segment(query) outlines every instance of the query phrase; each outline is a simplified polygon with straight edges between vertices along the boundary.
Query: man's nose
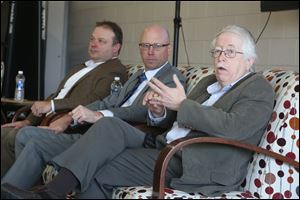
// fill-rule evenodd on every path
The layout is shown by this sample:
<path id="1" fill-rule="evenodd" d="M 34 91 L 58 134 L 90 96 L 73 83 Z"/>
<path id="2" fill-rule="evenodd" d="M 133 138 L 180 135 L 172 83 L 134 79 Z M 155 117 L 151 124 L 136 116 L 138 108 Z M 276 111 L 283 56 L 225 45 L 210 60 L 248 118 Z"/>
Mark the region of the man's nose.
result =
<path id="1" fill-rule="evenodd" d="M 147 51 L 148 51 L 148 54 L 153 54 L 154 53 L 154 49 L 153 46 L 150 46 Z"/>
<path id="2" fill-rule="evenodd" d="M 225 57 L 226 59 L 225 52 L 226 51 L 221 51 L 219 56 L 218 57 L 219 60 L 223 60 Z"/>
<path id="3" fill-rule="evenodd" d="M 92 48 L 96 48 L 97 46 L 96 42 L 91 41 L 90 45 Z"/>

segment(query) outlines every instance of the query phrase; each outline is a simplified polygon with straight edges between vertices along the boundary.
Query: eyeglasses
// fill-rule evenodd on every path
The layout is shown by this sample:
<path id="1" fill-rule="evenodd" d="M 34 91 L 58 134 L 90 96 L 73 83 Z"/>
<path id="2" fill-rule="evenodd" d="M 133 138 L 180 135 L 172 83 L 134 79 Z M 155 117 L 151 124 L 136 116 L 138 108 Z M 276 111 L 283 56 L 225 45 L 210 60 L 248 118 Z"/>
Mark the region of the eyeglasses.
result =
<path id="1" fill-rule="evenodd" d="M 158 50 L 161 49 L 161 48 L 169 45 L 169 43 L 165 44 L 153 43 L 154 44 L 146 43 L 139 43 L 139 47 L 144 50 L 150 49 L 150 47 L 153 47 L 154 50 Z"/>
<path id="2" fill-rule="evenodd" d="M 219 49 L 214 49 L 209 52 L 212 54 L 212 57 L 216 58 L 220 56 L 222 53 L 223 51 L 225 55 L 228 58 L 233 58 L 237 55 L 235 54 L 243 54 L 243 52 L 240 52 L 233 49 L 227 49 L 223 50 Z"/>

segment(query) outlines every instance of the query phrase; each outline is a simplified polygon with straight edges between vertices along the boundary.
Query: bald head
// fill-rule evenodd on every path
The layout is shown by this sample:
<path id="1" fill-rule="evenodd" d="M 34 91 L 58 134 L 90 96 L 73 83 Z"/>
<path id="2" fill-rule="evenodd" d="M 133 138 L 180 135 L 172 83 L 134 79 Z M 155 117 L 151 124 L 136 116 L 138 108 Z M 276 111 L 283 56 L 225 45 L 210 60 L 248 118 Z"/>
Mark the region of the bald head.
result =
<path id="1" fill-rule="evenodd" d="M 156 24 L 152 24 L 154 25 L 150 25 L 145 28 L 141 35 L 140 42 L 145 42 L 144 40 L 145 38 L 149 39 L 151 39 L 147 37 L 150 35 L 151 35 L 151 37 L 152 41 L 148 41 L 147 43 L 159 43 L 163 44 L 171 42 L 169 40 L 169 34 L 168 30 L 160 25 Z"/>
<path id="2" fill-rule="evenodd" d="M 167 29 L 157 24 L 152 24 L 154 25 L 147 26 L 142 33 L 140 40 L 140 53 L 144 63 L 146 72 L 148 70 L 150 70 L 155 69 L 160 67 L 168 61 L 168 56 L 170 55 L 171 49 L 171 48 L 169 44 L 169 34 Z"/>

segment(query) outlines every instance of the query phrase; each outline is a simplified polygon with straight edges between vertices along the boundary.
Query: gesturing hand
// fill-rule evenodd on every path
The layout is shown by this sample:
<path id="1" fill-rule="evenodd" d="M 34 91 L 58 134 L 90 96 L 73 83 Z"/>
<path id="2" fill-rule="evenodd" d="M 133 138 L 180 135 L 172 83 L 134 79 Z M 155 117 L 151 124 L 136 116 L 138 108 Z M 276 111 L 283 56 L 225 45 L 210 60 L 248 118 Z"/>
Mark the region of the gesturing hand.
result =
<path id="1" fill-rule="evenodd" d="M 143 101 L 143 105 L 148 107 L 148 108 L 152 114 L 156 117 L 160 117 L 163 116 L 165 109 L 165 108 L 161 103 L 156 101 L 156 99 L 158 96 L 158 94 L 153 91 L 148 91 L 145 95 Z"/>
<path id="2" fill-rule="evenodd" d="M 179 107 L 182 102 L 182 101 L 186 99 L 186 96 L 184 88 L 177 77 L 174 73 L 173 77 L 174 83 L 175 81 L 176 86 L 175 88 L 171 88 L 167 86 L 157 79 L 156 78 L 152 78 L 148 83 L 148 84 L 152 90 L 156 93 L 157 93 L 157 97 L 152 96 L 154 97 L 152 99 L 156 101 L 158 105 L 159 104 L 162 105 L 172 110 L 174 110 L 178 111 Z"/>

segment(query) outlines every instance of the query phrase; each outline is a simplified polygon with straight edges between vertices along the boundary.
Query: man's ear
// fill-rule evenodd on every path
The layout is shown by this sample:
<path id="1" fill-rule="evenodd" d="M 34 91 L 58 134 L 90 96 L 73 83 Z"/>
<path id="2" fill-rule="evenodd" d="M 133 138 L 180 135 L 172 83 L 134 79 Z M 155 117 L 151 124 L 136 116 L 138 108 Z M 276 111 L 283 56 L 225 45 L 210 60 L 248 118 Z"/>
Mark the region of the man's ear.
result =
<path id="1" fill-rule="evenodd" d="M 253 64 L 254 64 L 255 60 L 252 58 L 248 58 L 247 61 L 247 70 L 249 71 Z"/>
<path id="2" fill-rule="evenodd" d="M 113 52 L 118 54 L 119 49 L 120 51 L 121 45 L 120 43 L 116 43 L 118 44 L 114 44 L 113 47 Z"/>
<path id="3" fill-rule="evenodd" d="M 171 42 L 168 46 L 168 51 L 169 57 L 171 55 L 173 47 L 171 44 Z"/>

